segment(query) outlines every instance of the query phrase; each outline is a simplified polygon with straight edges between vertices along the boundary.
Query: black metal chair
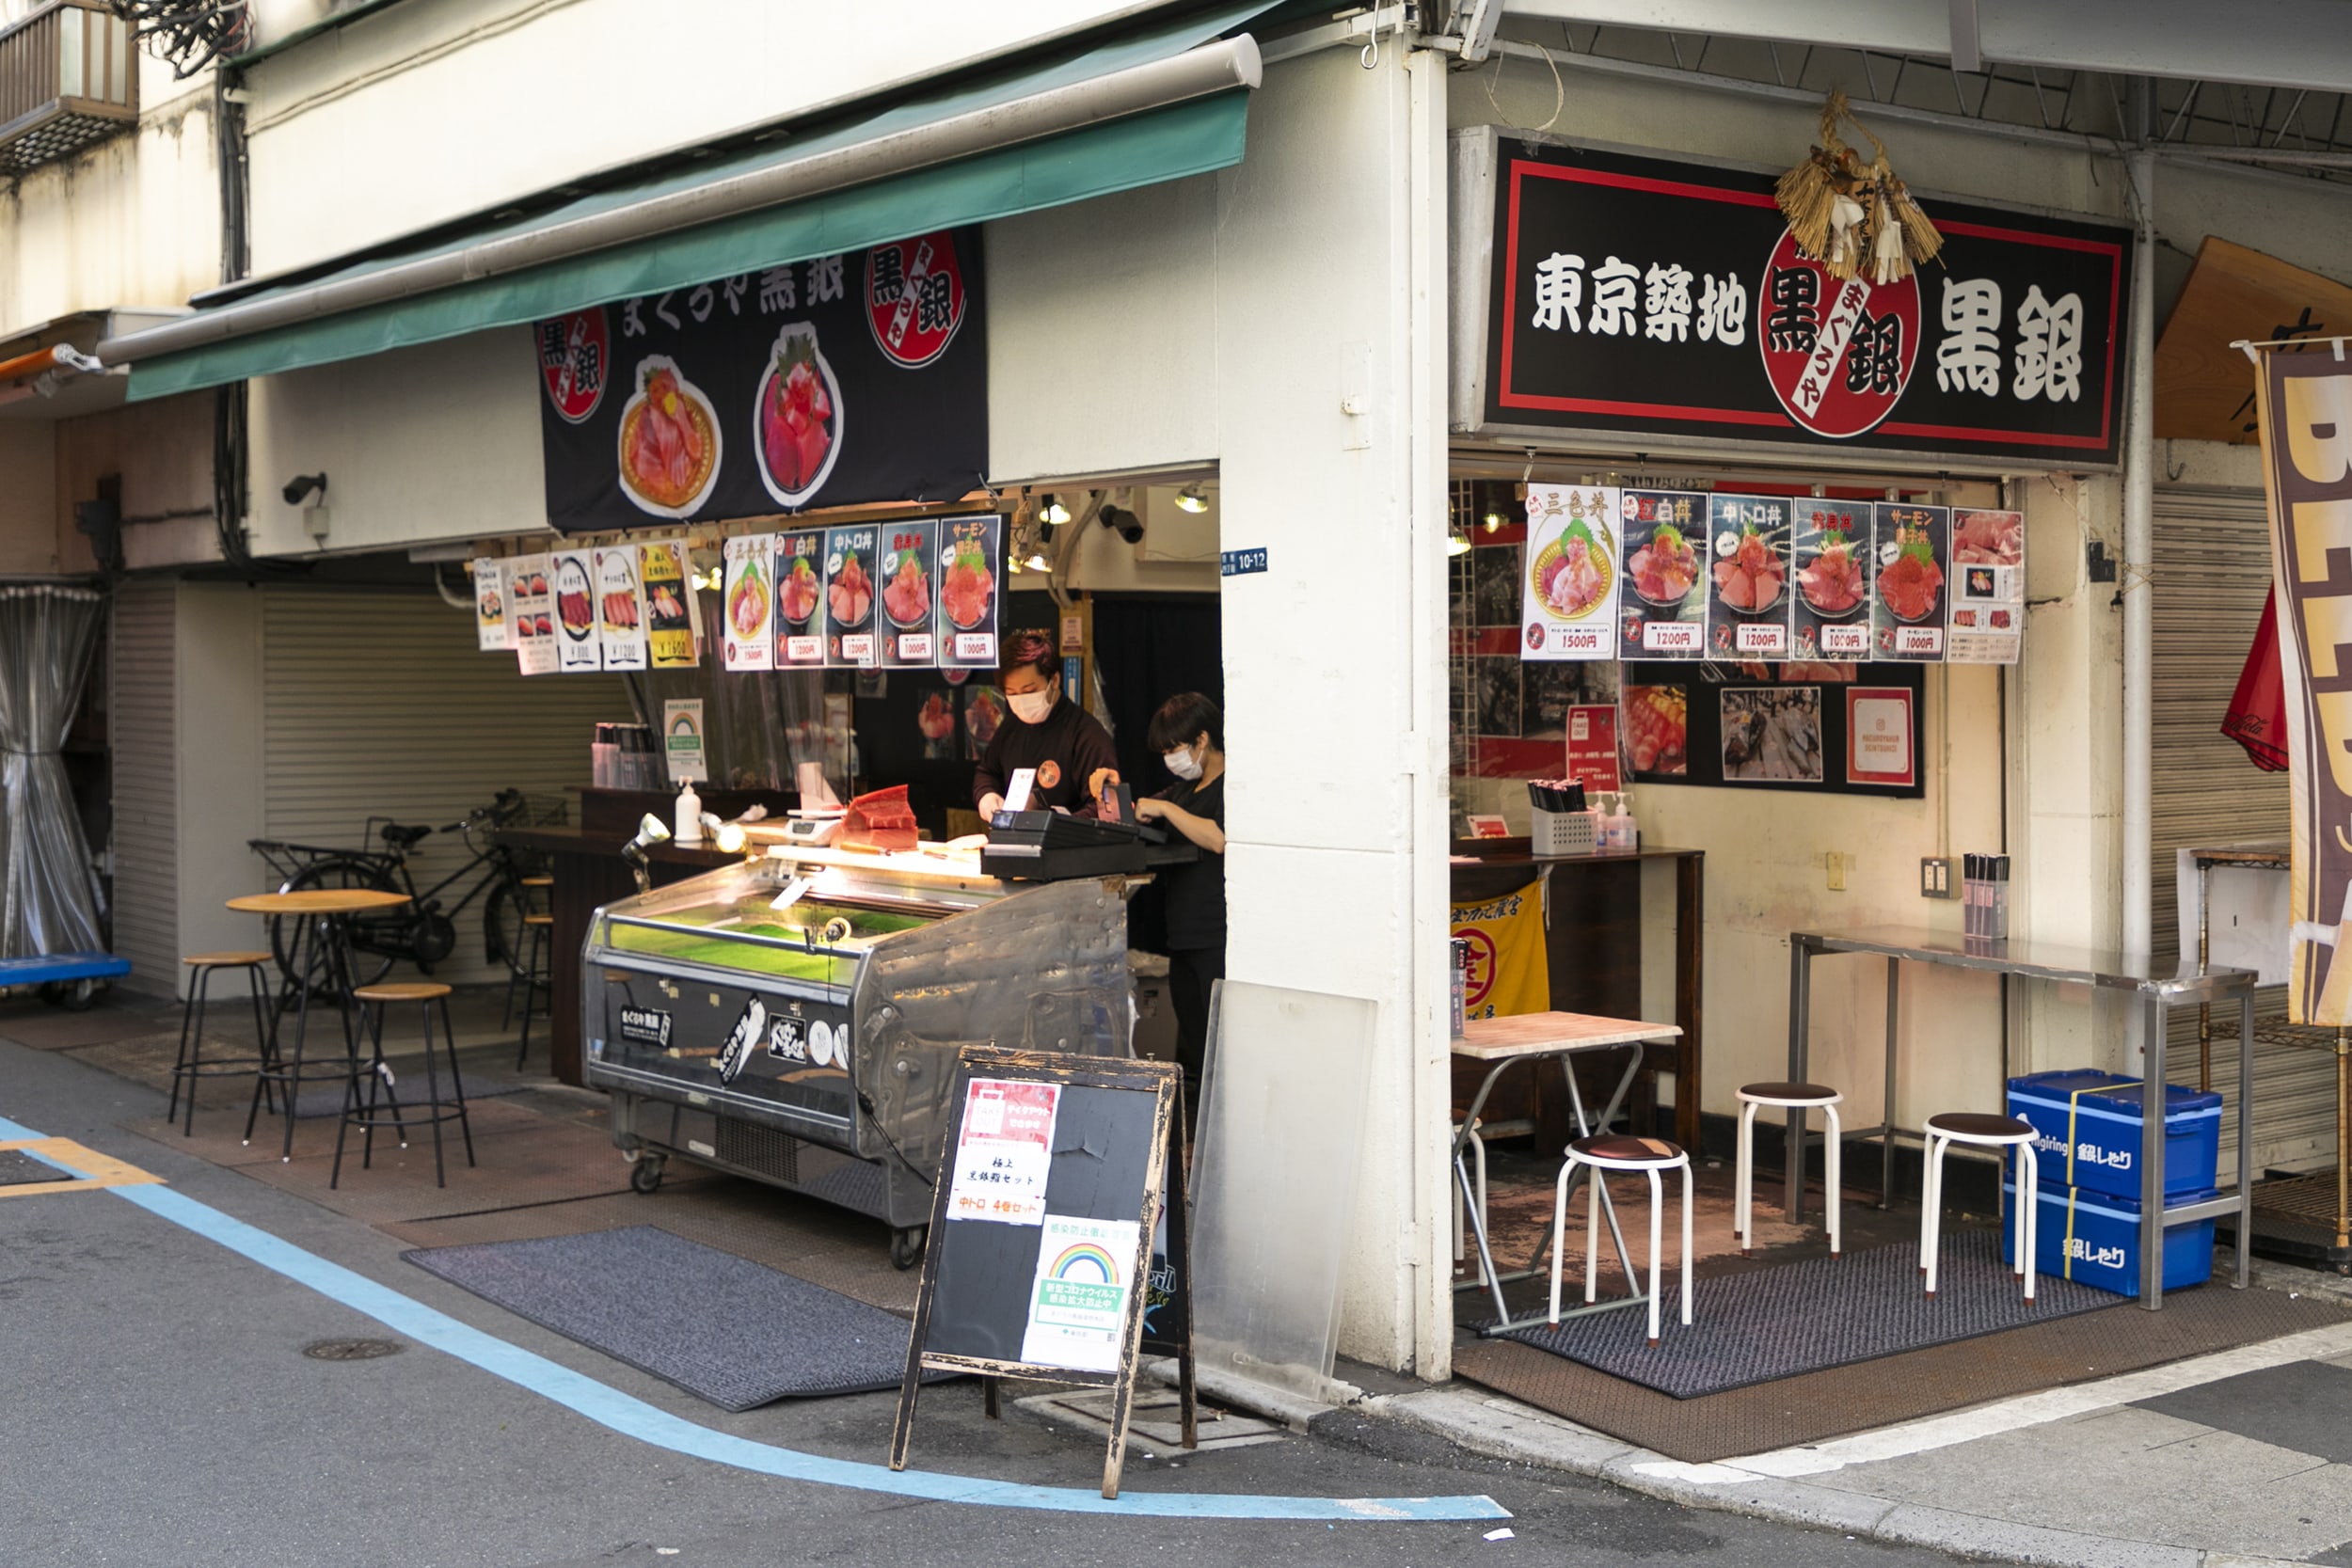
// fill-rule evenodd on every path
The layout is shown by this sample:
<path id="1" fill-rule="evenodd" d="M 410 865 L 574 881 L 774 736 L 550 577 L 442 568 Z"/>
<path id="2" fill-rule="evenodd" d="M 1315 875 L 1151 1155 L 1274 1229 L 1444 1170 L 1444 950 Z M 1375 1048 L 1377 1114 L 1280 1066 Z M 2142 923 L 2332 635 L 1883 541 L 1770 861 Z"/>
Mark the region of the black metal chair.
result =
<path id="1" fill-rule="evenodd" d="M 198 1081 L 206 1077 L 263 1071 L 275 1068 L 274 1037 L 264 1011 L 262 967 L 273 960 L 268 952 L 228 951 L 192 955 L 183 961 L 192 971 L 174 1069 L 167 1122 L 180 1117 L 180 1099 L 184 1085 L 187 1103 L 183 1135 L 192 1136 Z M 210 979 L 219 970 L 242 970 L 246 974 L 256 1030 L 255 1051 L 204 1059 L 202 1036 Z M 271 1109 L 276 1112 L 275 1094 L 270 1094 Z"/>
<path id="2" fill-rule="evenodd" d="M 367 1023 L 372 1055 L 362 1073 L 352 1078 L 345 1095 L 329 1187 L 336 1188 L 347 1133 L 354 1125 L 363 1130 L 362 1169 L 371 1168 L 373 1132 L 381 1126 L 396 1130 L 403 1148 L 408 1146 L 408 1128 L 430 1124 L 433 1133 L 437 1186 L 446 1186 L 441 1127 L 444 1121 L 456 1120 L 463 1135 L 469 1166 L 475 1164 L 469 1117 L 454 1053 L 454 1038 L 447 1004 L 453 988 L 441 982 L 394 982 L 358 987 L 353 993 Z M 423 1020 L 425 1096 L 403 1103 L 383 1050 L 384 1027 L 390 1004 L 419 1003 Z M 438 1002 L 441 1021 L 440 1064 L 437 1066 L 433 1015 Z M 361 1076 L 368 1084 L 365 1102 L 358 1098 Z M 444 1096 L 440 1074 L 446 1068 L 449 1092 Z"/>

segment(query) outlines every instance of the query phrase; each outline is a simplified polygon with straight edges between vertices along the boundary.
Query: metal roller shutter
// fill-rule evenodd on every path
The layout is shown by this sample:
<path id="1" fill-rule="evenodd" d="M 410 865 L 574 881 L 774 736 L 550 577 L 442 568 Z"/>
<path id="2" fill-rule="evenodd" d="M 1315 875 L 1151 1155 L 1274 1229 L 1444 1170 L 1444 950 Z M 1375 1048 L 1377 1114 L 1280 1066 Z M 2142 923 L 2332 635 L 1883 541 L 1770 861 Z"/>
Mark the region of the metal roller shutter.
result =
<path id="1" fill-rule="evenodd" d="M 176 990 L 181 964 L 178 914 L 176 582 L 132 578 L 117 589 L 111 608 L 107 677 L 112 789 L 113 950 L 134 966 L 123 985 L 141 991 L 168 994 Z"/>
<path id="2" fill-rule="evenodd" d="M 619 675 L 519 677 L 512 656 L 478 652 L 470 616 L 429 593 L 312 590 L 275 585 L 263 591 L 265 812 L 268 837 L 358 848 L 370 816 L 439 827 L 491 800 L 501 787 L 554 797 L 588 779 L 593 723 L 630 716 L 630 702 Z M 485 960 L 481 897 L 456 914 L 459 948 L 435 976 L 456 983 L 505 978 Z M 466 863 L 462 840 L 436 833 L 411 855 L 410 869 L 422 892 Z M 447 910 L 479 879 L 471 875 L 439 896 Z"/>
<path id="3" fill-rule="evenodd" d="M 2174 856 L 2179 847 L 2285 837 L 2290 828 L 2288 774 L 2261 772 L 2219 729 L 2271 583 L 2271 557 L 2264 499 L 2261 491 L 2161 487 L 2156 491 L 2154 530 L 2152 829 L 2156 945 L 2165 957 L 2174 956 Z M 2332 1160 L 2334 1148 L 2333 1072 L 2328 1056 L 2287 1043 L 2282 988 L 2259 992 L 2255 1092 L 2256 1167 L 2305 1167 Z M 2198 1082 L 2197 1019 L 2192 1008 L 2174 1016 L 2167 1074 L 2175 1084 Z M 2234 1082 L 2234 1016 L 2216 1021 L 2215 1084 L 2224 1087 Z M 2234 1117 L 2223 1123 L 2222 1170 L 2234 1166 Z"/>

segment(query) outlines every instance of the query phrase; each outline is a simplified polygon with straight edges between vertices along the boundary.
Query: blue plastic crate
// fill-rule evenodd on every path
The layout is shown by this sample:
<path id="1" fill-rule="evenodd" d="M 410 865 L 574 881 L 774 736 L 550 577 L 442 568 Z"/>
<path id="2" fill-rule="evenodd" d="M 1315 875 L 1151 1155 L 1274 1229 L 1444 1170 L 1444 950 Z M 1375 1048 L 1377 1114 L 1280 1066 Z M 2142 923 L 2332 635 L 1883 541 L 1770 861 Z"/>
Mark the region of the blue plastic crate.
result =
<path id="1" fill-rule="evenodd" d="M 2139 1206 L 2136 1201 L 2081 1189 L 2041 1185 L 2035 1260 L 2038 1272 L 2127 1296 L 2139 1294 Z M 2212 1275 L 2216 1222 L 2210 1218 L 2170 1225 L 2165 1231 L 2161 1284 L 2167 1291 L 2203 1282 Z M 2003 1181 L 2002 1259 L 2014 1265 L 2014 1233 L 2007 1215 L 2017 1196 L 2014 1181 Z M 2173 1195 L 2177 1202 L 2194 1202 L 2218 1196 L 2211 1189 Z"/>
<path id="2" fill-rule="evenodd" d="M 2102 1071 L 2075 1069 L 2034 1074 L 2009 1079 L 2008 1114 L 2031 1123 L 2036 1130 L 2041 1179 L 2045 1186 L 2071 1186 L 2135 1200 L 2139 1196 L 2143 1112 L 2141 1081 Z M 2165 1191 L 2169 1199 L 2215 1186 L 2223 1101 L 2218 1093 L 2169 1085 L 2165 1099 Z"/>

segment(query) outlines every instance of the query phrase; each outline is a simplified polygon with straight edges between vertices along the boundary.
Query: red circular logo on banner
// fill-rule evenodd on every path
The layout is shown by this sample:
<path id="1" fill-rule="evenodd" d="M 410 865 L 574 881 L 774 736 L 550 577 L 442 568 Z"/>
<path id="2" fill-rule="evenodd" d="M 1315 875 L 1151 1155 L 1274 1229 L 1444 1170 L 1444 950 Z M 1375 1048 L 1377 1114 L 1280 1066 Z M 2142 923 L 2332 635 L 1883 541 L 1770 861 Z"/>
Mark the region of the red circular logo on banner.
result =
<path id="1" fill-rule="evenodd" d="M 917 369 L 936 359 L 949 345 L 966 313 L 967 296 L 952 232 L 943 231 L 872 247 L 866 254 L 865 287 L 868 318 L 879 347 L 894 363 Z"/>
<path id="2" fill-rule="evenodd" d="M 568 423 L 579 424 L 593 415 L 602 400 L 611 367 L 610 341 L 604 309 L 600 306 L 538 323 L 538 355 L 543 385 L 555 410 Z"/>
<path id="3" fill-rule="evenodd" d="M 1754 326 L 1767 376 L 1785 411 L 1800 425 L 1818 436 L 1840 440 L 1867 433 L 1891 414 L 1906 388 L 1917 360 L 1921 329 L 1919 293 L 1915 273 L 1895 283 L 1877 285 L 1863 279 L 1840 280 L 1801 250 L 1786 230 L 1772 253 L 1757 293 Z"/>
<path id="4" fill-rule="evenodd" d="M 1452 936 L 1465 942 L 1469 950 L 1464 980 L 1466 1008 L 1474 1009 L 1484 1005 L 1492 990 L 1496 977 L 1497 951 L 1494 942 L 1484 930 L 1474 927 L 1455 928 Z"/>

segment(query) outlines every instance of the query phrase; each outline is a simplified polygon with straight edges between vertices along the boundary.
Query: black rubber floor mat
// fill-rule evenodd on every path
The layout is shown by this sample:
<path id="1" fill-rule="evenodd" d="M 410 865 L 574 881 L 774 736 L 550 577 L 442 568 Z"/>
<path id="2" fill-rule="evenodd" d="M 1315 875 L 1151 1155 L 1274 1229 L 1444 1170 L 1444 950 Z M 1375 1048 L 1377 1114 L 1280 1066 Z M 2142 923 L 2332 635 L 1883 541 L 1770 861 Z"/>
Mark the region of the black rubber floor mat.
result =
<path id="1" fill-rule="evenodd" d="M 806 1281 L 647 1225 L 588 1233 L 418 1250 L 403 1254 L 404 1259 L 515 1313 L 731 1411 L 744 1411 L 780 1399 L 853 1393 L 899 1386 L 911 1327 L 905 1320 Z"/>
<path id="2" fill-rule="evenodd" d="M 1661 1343 L 1648 1346 L 1645 1310 L 1626 1308 L 1518 1331 L 1505 1337 L 1685 1400 L 2119 1306 L 2124 1297 L 2048 1275 L 2038 1276 L 2034 1301 L 2023 1301 L 2020 1282 L 1999 1257 L 1999 1239 L 1991 1231 L 1961 1231 L 1944 1238 L 1936 1297 L 1924 1295 L 1916 1243 L 1898 1243 L 1835 1258 L 1826 1254 L 1768 1269 L 1698 1280 L 1692 1326 L 1679 1324 L 1679 1275 L 1668 1273 L 1661 1283 Z M 1581 1305 L 1581 1292 L 1564 1286 L 1563 1307 Z"/>

